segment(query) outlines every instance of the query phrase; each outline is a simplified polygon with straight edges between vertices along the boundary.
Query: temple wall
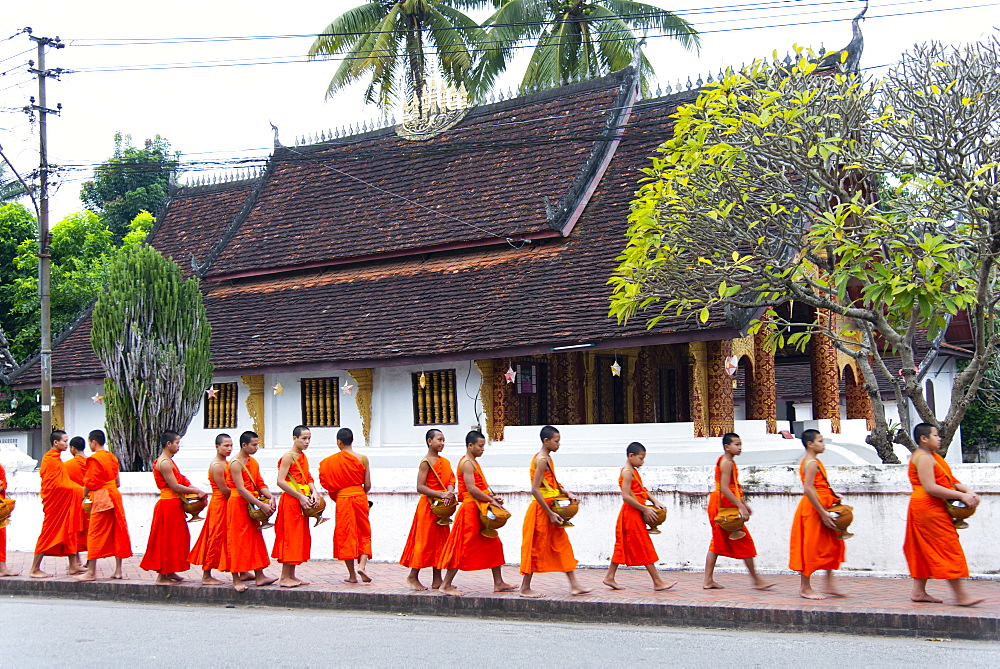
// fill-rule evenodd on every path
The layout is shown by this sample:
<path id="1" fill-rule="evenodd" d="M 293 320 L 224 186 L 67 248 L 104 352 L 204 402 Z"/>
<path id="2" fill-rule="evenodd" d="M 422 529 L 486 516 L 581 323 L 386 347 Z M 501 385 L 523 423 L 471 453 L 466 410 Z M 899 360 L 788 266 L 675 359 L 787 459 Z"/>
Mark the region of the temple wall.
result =
<path id="1" fill-rule="evenodd" d="M 845 571 L 906 574 L 902 548 L 909 488 L 904 466 L 877 465 L 864 467 L 828 467 L 832 486 L 855 508 L 854 537 L 848 541 Z M 668 518 L 661 534 L 653 537 L 663 568 L 702 569 L 711 531 L 705 509 L 712 473 L 712 467 L 646 467 L 643 471 L 645 482 L 668 507 Z M 793 466 L 744 468 L 739 472 L 754 514 L 748 526 L 758 547 L 758 566 L 768 570 L 787 570 L 789 525 L 802 492 Z M 622 503 L 615 485 L 618 473 L 617 467 L 559 467 L 561 482 L 582 496 L 581 510 L 569 532 L 576 554 L 582 565 L 607 565 L 613 545 L 615 519 Z M 373 545 L 376 561 L 396 561 L 401 554 L 418 497 L 413 491 L 413 468 L 373 469 Z M 986 577 L 1000 573 L 993 528 L 1000 522 L 1000 465 L 955 465 L 955 475 L 981 494 L 983 501 L 979 511 L 960 534 L 972 573 Z M 525 491 L 527 467 L 491 467 L 488 454 L 483 460 L 485 472 L 496 491 L 505 497 L 514 518 L 500 531 L 508 563 L 518 563 L 521 522 L 530 497 Z M 18 505 L 8 531 L 8 549 L 16 551 L 32 551 L 42 521 L 38 475 L 21 472 L 11 477 L 10 490 Z M 141 553 L 145 547 L 156 497 L 151 473 L 123 473 L 122 483 L 134 552 Z M 333 521 L 313 530 L 313 558 L 331 559 Z M 188 472 L 196 486 L 208 487 L 203 474 Z M 720 568 L 738 567 L 737 561 L 721 559 Z M 193 542 L 202 524 L 190 524 Z M 274 480 L 274 470 L 263 472 L 266 481 Z M 264 532 L 269 546 L 273 540 L 273 529 Z"/>

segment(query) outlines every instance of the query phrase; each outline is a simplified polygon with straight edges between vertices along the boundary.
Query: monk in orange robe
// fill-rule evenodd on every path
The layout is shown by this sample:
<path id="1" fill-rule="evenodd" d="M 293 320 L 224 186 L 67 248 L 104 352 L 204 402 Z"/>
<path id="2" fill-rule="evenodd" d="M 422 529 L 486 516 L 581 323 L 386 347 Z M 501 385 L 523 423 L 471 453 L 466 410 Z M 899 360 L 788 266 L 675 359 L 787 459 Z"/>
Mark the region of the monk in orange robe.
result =
<path id="1" fill-rule="evenodd" d="M 828 481 L 825 468 L 817 457 L 825 451 L 823 436 L 817 430 L 809 429 L 803 432 L 801 437 L 806 453 L 799 466 L 800 477 L 803 483 L 804 494 L 796 510 L 791 529 L 789 569 L 800 572 L 800 597 L 813 600 L 825 599 L 826 595 L 843 596 L 834 583 L 833 571 L 839 568 L 845 557 L 845 544 L 828 508 L 840 502 L 840 496 L 833 492 Z M 827 570 L 824 594 L 818 593 L 811 587 L 811 574 L 822 569 Z"/>
<path id="2" fill-rule="evenodd" d="M 310 560 L 311 536 L 308 522 L 310 518 L 302 513 L 318 504 L 313 478 L 309 471 L 309 464 L 305 451 L 311 442 L 311 431 L 304 425 L 294 427 L 292 448 L 279 459 L 277 485 L 283 492 L 279 502 L 277 520 L 275 524 L 275 541 L 271 555 L 282 565 L 282 572 L 278 582 L 280 587 L 296 587 L 310 583 L 295 576 L 296 566 Z"/>
<path id="3" fill-rule="evenodd" d="M 438 429 L 429 429 L 425 437 L 428 451 L 418 468 L 416 489 L 420 496 L 400 564 L 410 568 L 407 583 L 413 590 L 422 591 L 427 589 L 419 580 L 419 569 L 432 568 L 432 589 L 438 589 L 442 583 L 441 560 L 443 549 L 449 535 L 449 524 L 439 524 L 439 518 L 431 509 L 431 500 L 443 500 L 448 503 L 456 502 L 455 477 L 448 460 L 440 455 L 445 445 L 445 435 Z"/>
<path id="4" fill-rule="evenodd" d="M 87 459 L 85 453 L 86 443 L 81 436 L 70 438 L 69 447 L 71 459 L 64 462 L 67 473 L 73 482 L 84 488 L 84 475 Z M 78 538 L 78 560 L 79 554 L 87 549 L 87 538 L 90 516 L 85 512 L 81 516 L 81 531 Z"/>
<path id="5" fill-rule="evenodd" d="M 202 585 L 215 586 L 224 582 L 212 576 L 212 569 L 221 569 L 226 541 L 226 508 L 231 489 L 227 484 L 225 474 L 229 464 L 227 460 L 233 449 L 233 440 L 229 434 L 218 434 L 215 440 L 216 454 L 209 466 L 208 475 L 211 488 L 211 496 L 204 523 L 199 536 L 188 558 L 190 563 L 202 567 Z"/>
<path id="6" fill-rule="evenodd" d="M 908 507 L 906 531 L 903 549 L 913 581 L 912 601 L 938 603 L 943 600 L 931 596 L 926 589 L 928 578 L 948 580 L 959 606 L 973 606 L 984 600 L 966 594 L 961 579 L 969 577 L 969 571 L 954 522 L 946 509 L 945 500 L 954 500 L 972 508 L 979 506 L 979 497 L 953 476 L 949 466 L 937 452 L 942 444 L 937 427 L 927 423 L 920 423 L 914 429 L 913 436 L 917 447 L 911 456 L 908 467 L 908 475 L 913 488 Z"/>
<path id="7" fill-rule="evenodd" d="M 503 581 L 501 568 L 505 561 L 502 542 L 493 530 L 493 537 L 482 534 L 483 527 L 480 518 L 480 504 L 492 504 L 501 508 L 504 500 L 491 491 L 477 460 L 485 452 L 485 437 L 481 432 L 474 430 L 466 435 L 466 454 L 459 461 L 457 470 L 458 492 L 461 505 L 456 513 L 453 527 L 444 548 L 441 560 L 441 568 L 447 570 L 439 591 L 452 596 L 464 596 L 452 583 L 458 571 L 472 571 L 491 569 L 495 592 L 511 592 L 518 588 Z"/>
<path id="8" fill-rule="evenodd" d="M 565 527 L 565 521 L 551 509 L 550 500 L 563 494 L 571 500 L 578 501 L 577 497 L 564 489 L 555 477 L 552 454 L 560 448 L 561 433 L 550 424 L 541 428 L 540 437 L 542 442 L 541 449 L 533 458 L 529 468 L 533 500 L 526 513 L 522 529 L 521 564 L 522 583 L 519 592 L 521 597 L 538 598 L 544 595 L 531 589 L 532 576 L 536 573 L 562 572 L 567 575 L 571 595 L 582 595 L 592 591 L 579 584 L 575 572 L 577 563 Z"/>
<path id="9" fill-rule="evenodd" d="M 92 430 L 88 435 L 88 444 L 93 454 L 88 458 L 84 479 L 84 492 L 91 497 L 91 511 L 87 543 L 88 561 L 86 571 L 76 578 L 82 581 L 92 581 L 96 579 L 97 560 L 110 557 L 115 559 L 115 567 L 111 579 L 123 579 L 122 563 L 124 559 L 132 556 L 131 544 L 120 487 L 119 462 L 114 454 L 106 448 L 106 436 L 102 430 Z"/>
<path id="10" fill-rule="evenodd" d="M 334 559 L 344 560 L 348 573 L 347 583 L 358 583 L 358 575 L 364 583 L 372 581 L 366 572 L 367 561 L 372 557 L 371 530 L 367 493 L 371 488 L 370 473 L 367 457 L 353 452 L 353 432 L 348 428 L 341 428 L 337 434 L 337 444 L 340 451 L 324 459 L 319 468 L 321 484 L 336 501 L 335 529 L 333 540 Z M 357 561 L 357 575 L 355 571 L 355 561 Z"/>
<path id="11" fill-rule="evenodd" d="M 153 464 L 154 479 L 160 492 L 160 498 L 155 507 L 145 554 L 139 568 L 159 573 L 155 583 L 159 585 L 174 585 L 184 580 L 179 573 L 189 570 L 190 535 L 181 501 L 181 495 L 194 494 L 204 498 L 208 494 L 191 485 L 189 479 L 181 474 L 172 458 L 180 449 L 180 435 L 173 431 L 165 431 L 160 438 L 162 452 Z"/>
<path id="12" fill-rule="evenodd" d="M 614 590 L 624 589 L 615 579 L 619 565 L 644 566 L 653 581 L 653 590 L 660 591 L 671 589 L 677 581 L 664 581 L 656 568 L 658 557 L 647 529 L 647 523 L 654 526 L 658 520 L 656 510 L 665 508 L 644 486 L 639 471 L 646 457 L 646 448 L 640 442 L 632 442 L 626 447 L 627 464 L 621 469 L 618 482 L 623 503 L 617 519 L 615 532 L 616 540 L 609 568 L 603 583 Z"/>
<path id="13" fill-rule="evenodd" d="M 737 508 L 745 523 L 751 517 L 752 509 L 744 502 L 742 488 L 739 483 L 738 472 L 734 458 L 742 453 L 742 440 L 736 433 L 728 433 L 723 436 L 723 454 L 717 461 L 715 467 L 715 488 L 709 497 L 708 508 L 709 521 L 712 531 L 712 538 L 706 560 L 704 589 L 720 589 L 724 587 L 713 579 L 718 555 L 743 560 L 750 574 L 752 585 L 755 589 L 764 590 L 774 587 L 775 583 L 766 581 L 757 574 L 754 562 L 756 550 L 753 540 L 748 530 L 743 529 L 745 536 L 738 539 L 732 539 L 729 532 L 722 529 L 714 520 L 721 508 Z"/>
<path id="14" fill-rule="evenodd" d="M 241 593 L 248 588 L 241 575 L 253 571 L 256 586 L 272 585 L 278 579 L 265 575 L 264 570 L 270 563 L 262 532 L 262 523 L 249 515 L 249 505 L 255 506 L 268 515 L 273 514 L 277 508 L 274 499 L 261 477 L 258 463 L 252 456 L 257 452 L 260 442 L 259 435 L 248 430 L 240 436 L 240 453 L 229 462 L 225 482 L 231 490 L 226 509 L 227 539 L 226 552 L 220 569 L 231 573 L 234 589 Z"/>
<path id="15" fill-rule="evenodd" d="M 33 578 L 46 578 L 52 576 L 40 569 L 43 556 L 66 556 L 68 560 L 68 574 L 72 575 L 82 572 L 77 555 L 79 534 L 81 526 L 83 488 L 70 479 L 61 455 L 69 446 L 68 434 L 61 430 L 54 430 L 50 436 L 50 449 L 43 457 L 40 469 L 41 483 L 41 495 L 44 517 L 41 533 L 36 544 L 35 555 L 28 575 Z"/>
<path id="16" fill-rule="evenodd" d="M 12 571 L 7 565 L 6 544 L 6 522 L 0 520 L 0 577 L 19 576 L 19 572 Z M 4 467 L 0 464 L 0 499 L 7 499 L 7 487 L 8 483 Z"/>

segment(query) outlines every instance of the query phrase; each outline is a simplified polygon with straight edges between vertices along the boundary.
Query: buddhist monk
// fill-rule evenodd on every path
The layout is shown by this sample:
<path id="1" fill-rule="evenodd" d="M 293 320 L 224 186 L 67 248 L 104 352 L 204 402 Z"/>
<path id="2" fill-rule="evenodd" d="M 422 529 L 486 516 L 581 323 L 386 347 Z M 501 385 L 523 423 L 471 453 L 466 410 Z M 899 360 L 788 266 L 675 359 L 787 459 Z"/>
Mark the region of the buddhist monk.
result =
<path id="1" fill-rule="evenodd" d="M 358 583 L 358 575 L 364 583 L 370 583 L 372 579 L 366 574 L 366 565 L 372 554 L 371 531 L 367 493 L 371 488 L 370 473 L 367 457 L 353 452 L 353 432 L 348 428 L 341 428 L 337 434 L 337 444 L 340 451 L 324 459 L 320 465 L 320 482 L 336 502 L 335 527 L 333 541 L 334 558 L 345 562 L 348 573 L 347 583 Z M 355 573 L 355 562 L 357 562 L 357 573 Z"/>
<path id="2" fill-rule="evenodd" d="M 220 569 L 226 549 L 226 512 L 228 500 L 231 490 L 226 481 L 227 461 L 233 450 L 233 441 L 230 435 L 222 433 L 215 438 L 216 453 L 208 468 L 208 476 L 211 488 L 211 496 L 204 523 L 199 536 L 189 556 L 189 563 L 202 566 L 202 585 L 213 586 L 224 584 L 212 575 L 212 569 Z"/>
<path id="3" fill-rule="evenodd" d="M 748 530 L 743 529 L 745 536 L 738 539 L 730 539 L 730 533 L 722 529 L 714 520 L 721 508 L 737 508 L 745 523 L 751 517 L 752 509 L 745 503 L 734 458 L 742 453 L 742 441 L 739 435 L 729 432 L 723 436 L 723 454 L 716 462 L 714 475 L 715 487 L 709 496 L 708 511 L 709 520 L 712 531 L 712 538 L 706 560 L 705 575 L 703 587 L 707 589 L 721 589 L 725 587 L 714 580 L 714 572 L 718 556 L 723 556 L 743 560 L 749 572 L 753 588 L 761 590 L 772 588 L 776 583 L 766 581 L 757 574 L 754 561 L 756 554 L 755 544 Z"/>
<path id="4" fill-rule="evenodd" d="M 73 482 L 84 488 L 84 476 L 87 460 L 85 453 L 86 443 L 82 437 L 76 436 L 69 440 L 69 451 L 72 458 L 64 462 L 67 473 Z M 78 540 L 78 559 L 80 559 L 80 553 L 86 551 L 89 522 L 89 516 L 86 512 L 81 517 L 81 530 Z"/>
<path id="5" fill-rule="evenodd" d="M 561 495 L 577 502 L 577 497 L 563 488 L 556 478 L 552 456 L 560 448 L 561 434 L 554 426 L 546 425 L 540 430 L 541 450 L 533 456 L 529 469 L 532 497 L 523 522 L 520 571 L 523 579 L 518 595 L 527 598 L 539 598 L 544 594 L 531 589 L 532 574 L 558 572 L 565 573 L 568 579 L 571 595 L 581 595 L 591 592 L 579 584 L 575 572 L 577 562 L 562 519 L 550 506 L 552 499 Z"/>
<path id="6" fill-rule="evenodd" d="M 20 573 L 12 570 L 7 566 L 6 543 L 6 524 L 0 524 L 0 577 L 7 577 L 16 576 Z M 8 484 L 5 470 L 0 463 L 0 499 L 7 499 L 7 486 Z"/>
<path id="7" fill-rule="evenodd" d="M 627 463 L 620 471 L 618 481 L 623 503 L 617 519 L 615 533 L 616 539 L 610 566 L 603 583 L 614 590 L 624 589 L 616 580 L 617 568 L 621 565 L 645 567 L 653 582 L 653 590 L 660 591 L 671 589 L 677 582 L 663 580 L 655 566 L 658 557 L 647 529 L 647 524 L 656 525 L 658 519 L 656 510 L 665 508 L 643 485 L 639 470 L 643 466 L 647 450 L 640 442 L 631 442 L 626 449 Z"/>
<path id="8" fill-rule="evenodd" d="M 50 436 L 50 448 L 43 457 L 40 468 L 41 486 L 41 497 L 44 516 L 42 529 L 36 545 L 34 558 L 28 575 L 33 578 L 47 578 L 52 575 L 40 569 L 43 556 L 64 556 L 68 558 L 68 574 L 73 575 L 82 572 L 77 555 L 77 545 L 81 524 L 83 488 L 70 479 L 61 455 L 68 448 L 69 438 L 63 430 L 54 430 Z"/>
<path id="9" fill-rule="evenodd" d="M 443 549 L 449 535 L 449 524 L 439 524 L 439 518 L 431 509 L 431 500 L 442 500 L 449 505 L 457 500 L 455 489 L 455 476 L 447 459 L 440 455 L 445 447 L 445 436 L 439 429 L 429 429 L 425 436 L 428 451 L 418 466 L 416 489 L 420 496 L 400 564 L 410 568 L 407 583 L 413 590 L 422 591 L 428 589 L 419 581 L 419 571 L 424 568 L 432 568 L 432 589 L 438 589 L 442 584 L 441 561 Z"/>
<path id="10" fill-rule="evenodd" d="M 179 573 L 189 570 L 190 535 L 181 501 L 181 495 L 193 494 L 202 498 L 207 497 L 207 493 L 191 485 L 189 479 L 181 474 L 172 458 L 179 451 L 181 439 L 178 433 L 167 430 L 160 437 L 161 453 L 153 464 L 154 479 L 160 491 L 160 498 L 155 506 L 146 551 L 139 568 L 158 573 L 156 585 L 174 585 L 184 580 Z"/>
<path id="11" fill-rule="evenodd" d="M 260 438 L 255 432 L 246 431 L 240 437 L 240 453 L 229 462 L 225 482 L 231 491 L 227 504 L 226 522 L 227 526 L 227 539 L 226 552 L 221 569 L 231 573 L 234 589 L 239 593 L 249 588 L 241 575 L 253 571 L 255 584 L 260 587 L 272 584 L 278 579 L 266 575 L 263 571 L 270 563 L 261 528 L 262 524 L 249 515 L 249 505 L 255 506 L 268 515 L 276 511 L 275 501 L 260 475 L 259 466 L 253 456 L 259 448 Z"/>
<path id="12" fill-rule="evenodd" d="M 87 459 L 83 491 L 91 497 L 91 510 L 87 542 L 88 561 L 86 571 L 76 578 L 82 581 L 92 581 L 96 579 L 97 560 L 110 557 L 115 559 L 115 567 L 111 579 L 123 579 L 122 563 L 124 559 L 132 556 L 131 544 L 120 487 L 119 462 L 114 454 L 106 448 L 106 436 L 102 430 L 96 429 L 88 433 L 88 444 L 93 454 Z"/>
<path id="13" fill-rule="evenodd" d="M 983 601 L 966 593 L 961 579 L 969 577 L 968 567 L 955 524 L 946 509 L 945 500 L 955 500 L 971 508 L 978 507 L 980 499 L 977 495 L 953 476 L 949 466 L 937 452 L 942 442 L 937 427 L 927 423 L 921 423 L 914 427 L 913 437 L 917 447 L 911 456 L 908 466 L 908 475 L 913 488 L 908 507 L 906 531 L 903 549 L 913 581 L 911 600 L 917 602 L 941 603 L 942 600 L 931 596 L 926 589 L 928 579 L 947 579 L 954 593 L 956 605 L 973 606 Z"/>
<path id="14" fill-rule="evenodd" d="M 452 583 L 458 571 L 472 571 L 491 569 L 495 592 L 511 592 L 517 590 L 516 586 L 507 583 L 503 580 L 501 568 L 505 561 L 502 542 L 494 531 L 492 537 L 482 534 L 483 527 L 480 518 L 480 505 L 492 504 L 502 508 L 503 499 L 491 491 L 477 460 L 485 452 L 485 437 L 481 432 L 474 430 L 466 435 L 466 453 L 459 461 L 457 470 L 458 492 L 461 504 L 455 515 L 455 521 L 443 551 L 441 567 L 447 571 L 439 591 L 452 596 L 464 596 Z"/>
<path id="15" fill-rule="evenodd" d="M 309 471 L 309 464 L 305 451 L 311 442 L 311 432 L 306 426 L 298 425 L 292 431 L 293 440 L 291 449 L 279 459 L 277 485 L 282 491 L 275 528 L 275 541 L 271 556 L 283 565 L 278 583 L 280 587 L 296 587 L 310 583 L 296 577 L 296 566 L 310 560 L 311 536 L 308 523 L 309 517 L 302 512 L 317 505 L 317 492 L 313 489 L 314 480 Z"/>
<path id="16" fill-rule="evenodd" d="M 805 448 L 805 455 L 799 465 L 799 473 L 803 484 L 804 494 L 796 510 L 791 529 L 789 569 L 800 572 L 800 596 L 806 599 L 817 600 L 832 596 L 843 596 L 834 583 L 833 571 L 839 568 L 845 557 L 845 543 L 840 538 L 840 533 L 828 508 L 840 502 L 840 496 L 833 492 L 829 484 L 825 468 L 817 457 L 825 451 L 825 444 L 821 432 L 810 428 L 802 433 L 801 439 Z M 827 569 L 823 593 L 816 592 L 811 586 L 811 576 L 815 571 Z"/>

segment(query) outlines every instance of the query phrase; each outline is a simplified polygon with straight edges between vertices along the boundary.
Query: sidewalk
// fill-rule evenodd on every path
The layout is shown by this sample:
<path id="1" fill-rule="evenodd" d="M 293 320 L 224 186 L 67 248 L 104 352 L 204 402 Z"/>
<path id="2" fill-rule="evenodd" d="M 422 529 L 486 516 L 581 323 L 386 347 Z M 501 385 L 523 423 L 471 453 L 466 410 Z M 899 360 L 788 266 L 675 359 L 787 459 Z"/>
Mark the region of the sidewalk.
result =
<path id="1" fill-rule="evenodd" d="M 701 572 L 663 572 L 664 578 L 679 581 L 671 590 L 654 594 L 645 570 L 619 569 L 617 581 L 627 589 L 613 592 L 602 584 L 604 569 L 582 569 L 579 580 L 594 592 L 578 598 L 568 595 L 563 574 L 540 574 L 533 579 L 533 588 L 547 594 L 543 600 L 525 600 L 512 593 L 494 594 L 489 571 L 460 573 L 454 582 L 467 596 L 458 599 L 435 592 L 414 593 L 404 583 L 408 570 L 396 564 L 372 563 L 368 571 L 374 582 L 365 586 L 342 583 L 347 571 L 341 562 L 313 561 L 299 567 L 297 575 L 312 585 L 289 589 L 252 586 L 240 595 L 227 586 L 201 587 L 199 570 L 185 572 L 186 582 L 173 587 L 154 586 L 155 575 L 138 569 L 139 557 L 126 560 L 124 581 L 110 581 L 112 560 L 100 560 L 97 583 L 78 583 L 67 577 L 65 558 L 45 558 L 42 569 L 56 575 L 48 579 L 26 578 L 32 555 L 8 552 L 8 565 L 23 575 L 0 579 L 0 596 L 11 595 L 201 604 L 301 607 L 375 611 L 408 614 L 495 617 L 511 619 L 754 629 L 1000 640 L 1000 582 L 972 581 L 966 585 L 971 593 L 987 598 L 981 606 L 967 609 L 946 604 L 952 597 L 947 583 L 932 581 L 929 592 L 945 600 L 945 604 L 910 603 L 908 579 L 843 576 L 839 584 L 848 597 L 812 602 L 797 597 L 798 576 L 781 575 L 768 577 L 778 585 L 769 593 L 751 590 L 745 573 L 716 573 L 725 590 L 706 591 L 701 588 Z M 503 568 L 506 581 L 514 585 L 521 583 L 516 566 Z M 272 564 L 266 572 L 277 577 L 281 566 Z M 422 580 L 428 585 L 431 571 L 422 571 Z"/>

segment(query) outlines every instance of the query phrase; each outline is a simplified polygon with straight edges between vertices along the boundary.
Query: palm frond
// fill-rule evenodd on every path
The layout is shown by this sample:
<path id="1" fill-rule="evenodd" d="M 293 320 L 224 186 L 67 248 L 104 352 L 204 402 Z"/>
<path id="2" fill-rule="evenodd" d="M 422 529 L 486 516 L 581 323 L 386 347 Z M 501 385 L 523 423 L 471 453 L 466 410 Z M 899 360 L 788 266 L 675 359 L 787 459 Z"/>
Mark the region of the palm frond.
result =
<path id="1" fill-rule="evenodd" d="M 381 3 L 373 2 L 350 9 L 339 16 L 320 33 L 309 49 L 308 56 L 312 59 L 325 55 L 336 55 L 344 52 L 349 48 L 361 41 L 381 23 L 386 11 Z"/>
<path id="2" fill-rule="evenodd" d="M 674 37 L 686 50 L 700 51 L 700 36 L 692 24 L 674 13 L 652 5 L 632 0 L 599 0 L 593 6 L 602 6 L 623 20 L 631 28 L 640 30 L 644 29 L 655 30 L 662 34 Z"/>

